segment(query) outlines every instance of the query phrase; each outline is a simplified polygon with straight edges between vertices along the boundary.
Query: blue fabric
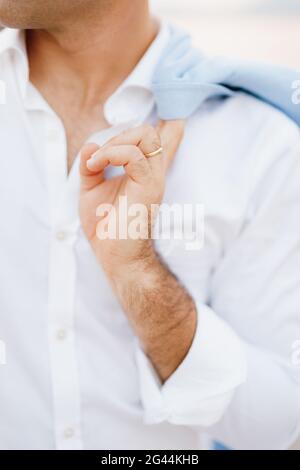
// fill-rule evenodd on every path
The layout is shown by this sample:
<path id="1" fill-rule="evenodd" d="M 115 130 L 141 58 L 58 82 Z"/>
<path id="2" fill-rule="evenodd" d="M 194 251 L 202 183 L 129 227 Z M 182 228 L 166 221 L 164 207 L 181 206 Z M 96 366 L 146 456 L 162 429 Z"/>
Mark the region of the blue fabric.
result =
<path id="1" fill-rule="evenodd" d="M 215 442 L 213 446 L 213 450 L 222 451 L 227 451 L 232 450 L 228 448 L 222 444 L 217 442 Z"/>
<path id="2" fill-rule="evenodd" d="M 194 113 L 204 101 L 210 98 L 231 96 L 237 91 L 244 91 L 266 102 L 279 109 L 300 125 L 300 106 L 292 103 L 292 84 L 295 80 L 300 79 L 300 71 L 275 66 L 228 60 L 220 58 L 210 59 L 205 57 L 196 49 L 192 47 L 189 35 L 176 28 L 171 27 L 171 39 L 159 62 L 153 77 L 153 88 L 158 110 L 158 114 L 161 119 L 185 119 Z"/>

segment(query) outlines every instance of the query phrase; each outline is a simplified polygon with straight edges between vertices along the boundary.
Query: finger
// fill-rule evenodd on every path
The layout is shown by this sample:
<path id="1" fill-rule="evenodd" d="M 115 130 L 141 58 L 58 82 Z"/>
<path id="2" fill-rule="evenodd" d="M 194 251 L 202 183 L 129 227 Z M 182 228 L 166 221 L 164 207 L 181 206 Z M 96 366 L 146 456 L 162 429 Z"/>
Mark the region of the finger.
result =
<path id="1" fill-rule="evenodd" d="M 142 183 L 146 180 L 148 180 L 151 173 L 151 169 L 146 158 L 140 149 L 134 145 L 119 145 L 107 146 L 105 145 L 95 153 L 91 159 L 86 162 L 88 170 L 92 172 L 103 172 L 108 165 L 117 166 L 123 166 L 126 172 L 130 178 L 139 183 Z"/>
<path id="2" fill-rule="evenodd" d="M 144 125 L 142 126 L 136 127 L 125 131 L 109 140 L 106 145 L 135 145 L 141 150 L 144 155 L 151 153 L 157 150 L 161 147 L 161 140 L 159 135 L 156 129 L 149 125 Z"/>
<path id="3" fill-rule="evenodd" d="M 155 128 L 147 124 L 141 126 L 130 129 L 125 131 L 119 135 L 111 139 L 107 144 L 110 145 L 136 145 L 141 151 L 145 156 L 161 148 L 161 140 L 159 134 Z M 158 175 L 163 169 L 163 152 L 153 157 L 147 158 L 148 164 L 154 173 Z"/>
<path id="4" fill-rule="evenodd" d="M 161 139 L 161 143 L 164 150 L 165 165 L 167 169 L 173 161 L 180 144 L 182 141 L 184 135 L 185 125 L 185 120 L 172 120 L 170 121 L 160 121 L 157 127 L 157 130 L 159 134 Z"/>
<path id="5" fill-rule="evenodd" d="M 96 173 L 88 169 L 87 162 L 91 157 L 100 147 L 97 144 L 89 143 L 84 145 L 81 151 L 80 158 L 80 165 L 81 187 L 84 189 L 90 189 L 104 181 L 104 172 L 98 172 Z"/>

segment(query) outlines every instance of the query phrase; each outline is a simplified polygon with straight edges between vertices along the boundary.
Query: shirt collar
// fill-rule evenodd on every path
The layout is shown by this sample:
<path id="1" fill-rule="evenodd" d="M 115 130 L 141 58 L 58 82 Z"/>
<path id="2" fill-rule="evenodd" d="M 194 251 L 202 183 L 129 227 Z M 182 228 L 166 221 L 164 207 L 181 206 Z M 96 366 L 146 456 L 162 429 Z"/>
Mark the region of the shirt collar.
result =
<path id="1" fill-rule="evenodd" d="M 24 31 L 15 29 L 5 28 L 0 35 L 0 56 L 7 51 L 11 50 L 15 50 L 25 57 L 26 57 L 26 49 Z"/>
<path id="2" fill-rule="evenodd" d="M 16 71 L 18 83 L 21 93 L 23 99 L 25 98 L 27 86 L 29 82 L 29 66 L 27 58 L 27 54 L 25 38 L 25 34 L 23 30 L 19 30 L 15 29 L 5 28 L 0 34 L 0 59 L 5 57 L 7 55 L 12 58 L 14 66 Z"/>
<path id="3" fill-rule="evenodd" d="M 170 28 L 167 23 L 162 22 L 157 36 L 145 54 L 132 72 L 114 93 L 108 99 L 104 106 L 104 115 L 108 123 L 112 125 L 116 125 L 126 123 L 133 121 L 141 121 L 152 111 L 154 104 L 154 97 L 152 91 L 152 79 L 156 67 L 163 51 L 167 45 L 170 37 Z M 4 56 L 7 52 L 13 54 L 19 86 L 21 91 L 22 98 L 28 102 L 30 89 L 29 84 L 29 69 L 24 31 L 6 28 L 0 35 L 0 58 Z"/>
<path id="4" fill-rule="evenodd" d="M 106 102 L 104 106 L 104 114 L 107 121 L 114 125 L 134 121 L 142 121 L 152 111 L 154 104 L 154 96 L 152 90 L 152 79 L 156 68 L 163 51 L 167 45 L 170 37 L 170 26 L 166 23 L 162 22 L 157 36 L 145 54 L 132 72 L 128 77 Z"/>

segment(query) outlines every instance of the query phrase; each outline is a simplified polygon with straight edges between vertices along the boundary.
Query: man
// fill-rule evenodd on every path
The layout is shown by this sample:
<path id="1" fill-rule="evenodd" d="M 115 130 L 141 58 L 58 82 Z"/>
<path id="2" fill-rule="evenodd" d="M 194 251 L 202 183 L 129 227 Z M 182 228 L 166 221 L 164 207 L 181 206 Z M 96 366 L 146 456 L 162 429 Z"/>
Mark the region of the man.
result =
<path id="1" fill-rule="evenodd" d="M 0 367 L 0 447 L 4 449 L 146 449 L 197 448 L 202 430 L 236 448 L 283 448 L 293 441 L 299 429 L 299 391 L 296 372 L 291 360 L 292 348 L 299 336 L 299 200 L 299 129 L 278 111 L 242 94 L 226 100 L 207 101 L 187 122 L 185 136 L 167 177 L 164 150 L 171 159 L 181 138 L 181 123 L 157 125 L 156 109 L 151 89 L 151 77 L 169 38 L 169 28 L 150 18 L 147 0 L 0 1 L 0 23 L 17 30 L 4 30 L 0 40 L 0 79 L 6 84 L 6 103 L 1 108 L 1 252 L 0 335 L 6 346 L 7 364 Z M 202 250 L 188 250 L 184 240 L 172 244 L 162 236 L 154 243 L 148 239 L 102 239 L 98 207 L 108 203 L 120 219 L 120 198 L 125 197 L 129 207 L 138 203 L 149 209 L 152 204 L 205 204 L 205 238 Z"/>

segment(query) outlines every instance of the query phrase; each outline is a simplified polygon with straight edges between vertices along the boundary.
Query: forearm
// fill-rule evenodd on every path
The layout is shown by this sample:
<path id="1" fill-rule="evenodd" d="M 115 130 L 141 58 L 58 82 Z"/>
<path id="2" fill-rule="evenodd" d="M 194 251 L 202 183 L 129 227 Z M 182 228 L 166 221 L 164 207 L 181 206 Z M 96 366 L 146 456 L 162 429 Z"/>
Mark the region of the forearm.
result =
<path id="1" fill-rule="evenodd" d="M 145 352 L 151 361 L 162 382 L 166 381 L 174 372 L 186 356 L 192 343 L 196 328 L 196 310 L 193 299 L 154 251 L 150 255 L 118 269 L 118 273 L 110 276 L 113 286 L 130 322 L 142 345 Z"/>

